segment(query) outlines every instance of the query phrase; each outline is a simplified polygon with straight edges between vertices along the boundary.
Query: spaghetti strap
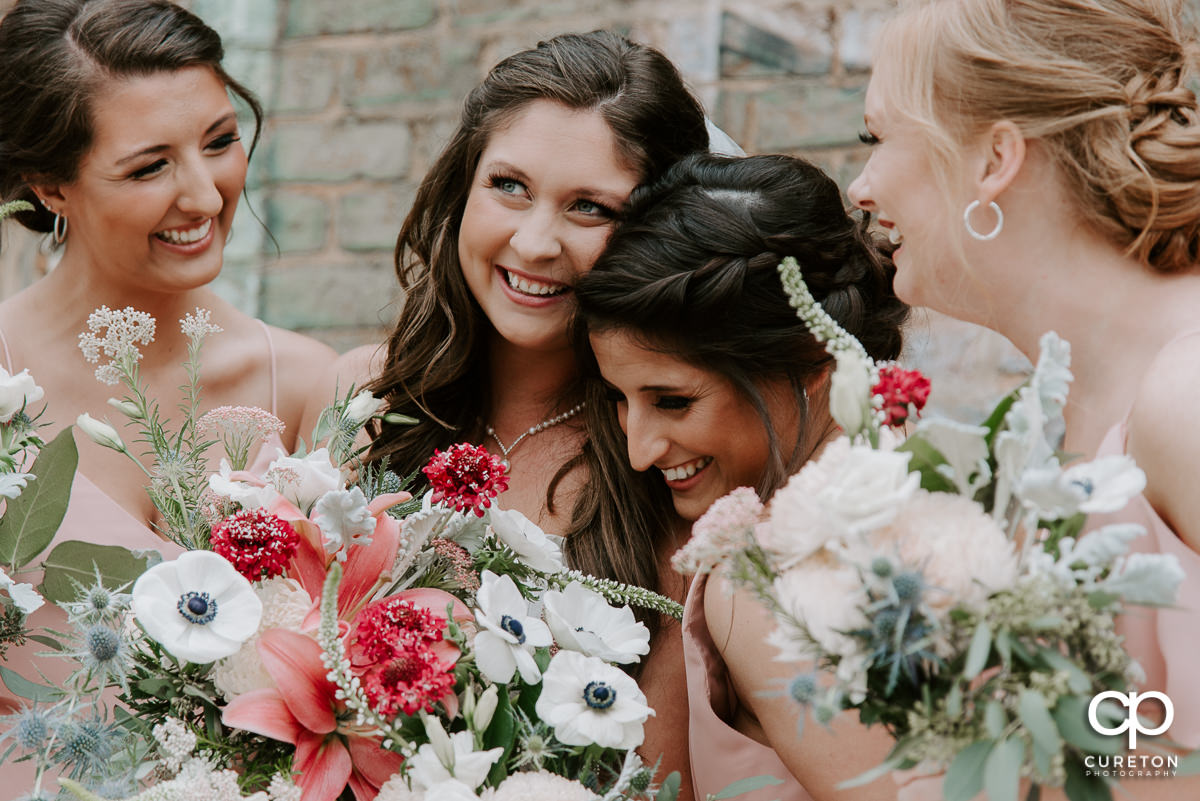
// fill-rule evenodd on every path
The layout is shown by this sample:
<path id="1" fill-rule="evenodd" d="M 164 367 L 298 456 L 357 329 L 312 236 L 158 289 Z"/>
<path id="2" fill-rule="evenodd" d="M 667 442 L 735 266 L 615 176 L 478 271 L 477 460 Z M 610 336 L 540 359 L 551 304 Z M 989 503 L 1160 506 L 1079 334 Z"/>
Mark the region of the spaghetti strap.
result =
<path id="1" fill-rule="evenodd" d="M 13 366 L 10 352 L 8 344 L 2 329 L 0 329 L 0 344 L 2 346 L 4 357 L 4 367 L 10 374 L 13 373 Z"/>
<path id="2" fill-rule="evenodd" d="M 277 369 L 276 354 L 270 329 L 266 323 L 256 318 L 255 320 L 261 327 L 267 343 L 269 357 L 270 387 L 271 398 L 269 411 L 275 416 L 277 413 Z"/>

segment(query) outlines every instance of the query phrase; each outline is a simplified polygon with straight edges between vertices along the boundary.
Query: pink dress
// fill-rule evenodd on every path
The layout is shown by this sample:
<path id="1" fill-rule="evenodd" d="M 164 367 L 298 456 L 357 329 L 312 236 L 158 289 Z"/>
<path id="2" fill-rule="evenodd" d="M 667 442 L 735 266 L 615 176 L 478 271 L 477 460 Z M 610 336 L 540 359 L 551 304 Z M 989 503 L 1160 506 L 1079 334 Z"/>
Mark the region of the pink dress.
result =
<path id="1" fill-rule="evenodd" d="M 155 550 L 168 560 L 177 557 L 185 549 L 164 539 L 103 492 L 81 472 L 76 472 L 65 516 L 49 547 L 38 556 L 42 561 L 59 543 L 71 540 L 85 540 L 92 543 L 119 546 L 132 550 Z M 37 656 L 49 649 L 33 641 L 19 648 L 9 648 L 4 661 L 4 666 L 39 684 L 60 685 L 75 667 L 74 661 L 54 656 Z M 33 761 L 15 763 L 8 761 L 0 765 L 0 787 L 6 793 L 13 790 L 17 796 L 33 788 L 34 768 Z M 46 603 L 27 618 L 26 627 L 32 630 L 51 629 L 66 632 L 71 630 L 64 611 L 52 603 Z M 271 413 L 276 409 L 276 365 L 274 348 L 267 325 L 262 324 L 270 355 Z M 30 702 L 13 695 L 0 683 L 0 715 L 15 711 Z M 16 581 L 39 585 L 42 579 L 41 561 L 34 561 L 26 570 L 11 577 Z M 272 459 L 283 443 L 276 434 L 260 447 L 259 459 Z M 6 340 L 0 331 L 0 343 L 8 370 L 12 372 L 11 358 Z M 57 782 L 43 780 L 43 790 L 54 788 Z M 6 741 L 0 745 L 0 753 L 9 746 Z"/>
<path id="2" fill-rule="evenodd" d="M 1137 495 L 1119 512 L 1091 519 L 1089 529 L 1108 523 L 1120 522 L 1141 524 L 1147 533 L 1133 542 L 1137 550 L 1175 555 L 1185 574 L 1174 608 L 1149 609 L 1133 606 L 1122 621 L 1128 650 L 1147 669 L 1147 688 L 1165 692 L 1172 702 L 1175 715 L 1170 729 L 1164 736 L 1193 748 L 1200 746 L 1200 685 L 1195 676 L 1200 656 L 1200 554 L 1188 547 L 1162 519 L 1143 495 Z M 1109 430 L 1096 453 L 1096 457 L 1122 454 L 1126 451 L 1129 414 Z"/>
<path id="3" fill-rule="evenodd" d="M 811 797 L 788 770 L 774 750 L 742 734 L 728 724 L 739 703 L 721 656 L 710 636 L 704 610 L 704 598 L 707 576 L 702 574 L 693 578 L 686 601 L 683 623 L 683 639 L 689 711 L 689 746 L 692 777 L 696 801 L 704 801 L 710 793 L 716 794 L 735 781 L 760 775 L 770 775 L 784 781 L 780 784 L 737 796 L 738 801 L 812 801 Z"/>

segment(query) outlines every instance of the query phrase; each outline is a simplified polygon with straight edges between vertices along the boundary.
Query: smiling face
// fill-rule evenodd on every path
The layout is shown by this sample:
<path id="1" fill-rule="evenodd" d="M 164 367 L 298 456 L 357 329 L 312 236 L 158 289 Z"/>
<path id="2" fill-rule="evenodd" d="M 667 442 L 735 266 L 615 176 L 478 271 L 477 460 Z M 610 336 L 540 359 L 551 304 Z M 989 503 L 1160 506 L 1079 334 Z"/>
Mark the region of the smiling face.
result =
<path id="1" fill-rule="evenodd" d="M 566 332 L 571 308 L 571 287 L 576 277 L 590 269 L 610 236 L 617 214 L 641 177 L 619 157 L 615 137 L 599 112 L 573 110 L 552 101 L 538 99 L 516 114 L 508 125 L 493 132 L 477 166 L 464 211 L 458 239 L 459 258 L 468 287 L 500 337 L 518 347 L 541 351 L 568 348 Z"/>
<path id="2" fill-rule="evenodd" d="M 210 68 L 197 67 L 113 80 L 98 92 L 93 103 L 94 140 L 72 183 L 39 190 L 53 208 L 68 217 L 69 227 L 64 262 L 84 262 L 112 282 L 145 291 L 182 291 L 204 285 L 216 276 L 222 265 L 222 247 L 232 223 L 238 196 L 245 183 L 247 159 L 239 139 L 236 116 L 223 83 Z"/>
<path id="3" fill-rule="evenodd" d="M 855 205 L 875 215 L 894 243 L 900 245 L 892 257 L 896 265 L 895 289 L 898 296 L 909 304 L 928 306 L 951 313 L 963 276 L 961 253 L 963 245 L 961 212 L 953 213 L 954 208 L 963 208 L 972 197 L 965 191 L 948 190 L 956 197 L 951 199 L 939 184 L 930 157 L 931 144 L 925 131 L 886 102 L 887 88 L 883 78 L 873 77 L 868 87 L 864 117 L 867 131 L 862 138 L 872 147 L 870 156 L 860 175 L 848 187 L 848 196 Z M 990 225 L 985 212 L 977 213 L 978 225 Z M 960 206 L 957 199 L 960 193 L 964 197 Z"/>
<path id="4" fill-rule="evenodd" d="M 770 458 L 770 440 L 763 421 L 750 401 L 724 376 L 652 349 L 627 332 L 607 331 L 591 334 L 590 341 L 604 380 L 610 387 L 620 424 L 627 437 L 630 464 L 636 471 L 654 470 L 670 488 L 676 512 L 687 521 L 697 520 L 715 500 L 740 486 L 756 487 L 762 479 Z M 762 386 L 769 414 L 784 447 L 790 450 L 798 435 L 795 406 L 785 400 L 790 394 L 782 386 Z"/>

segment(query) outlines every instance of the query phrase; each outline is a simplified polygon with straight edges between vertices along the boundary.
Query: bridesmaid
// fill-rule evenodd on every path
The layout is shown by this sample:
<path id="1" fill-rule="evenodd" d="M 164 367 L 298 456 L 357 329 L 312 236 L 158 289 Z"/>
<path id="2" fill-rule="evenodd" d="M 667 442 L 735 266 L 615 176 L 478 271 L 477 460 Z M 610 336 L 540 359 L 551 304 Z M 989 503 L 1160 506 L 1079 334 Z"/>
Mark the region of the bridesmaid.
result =
<path id="1" fill-rule="evenodd" d="M 334 351 L 311 339 L 271 327 L 238 311 L 207 288 L 222 267 L 222 252 L 245 181 L 248 160 L 229 93 L 247 102 L 261 128 L 261 109 L 252 95 L 223 70 L 221 38 L 195 15 L 165 0 L 19 0 L 0 22 L 0 203 L 22 198 L 37 207 L 16 217 L 23 226 L 51 237 L 61 257 L 48 275 L 0 305 L 0 359 L 10 373 L 28 368 L 45 391 L 47 440 L 85 412 L 101 416 L 114 389 L 97 381 L 78 350 L 78 336 L 94 308 L 134 306 L 158 319 L 155 341 L 144 348 L 139 375 L 166 414 L 178 407 L 185 375 L 182 363 L 187 344 L 176 322 L 199 306 L 225 331 L 206 340 L 201 375 L 204 410 L 223 405 L 258 405 L 273 412 L 285 425 L 279 445 L 292 447 L 305 400 L 301 375 L 332 363 Z M 77 435 L 79 462 L 69 508 L 56 537 L 172 553 L 179 549 L 152 529 L 160 521 L 146 491 L 146 475 L 127 458 Z M 46 649 L 32 643 L 8 652 L 6 664 L 35 679 L 33 655 Z M 60 609 L 46 605 L 28 620 L 29 627 L 68 630 Z M 70 667 L 64 659 L 43 659 L 35 664 L 55 680 Z M 32 764 L 5 764 L 0 774 L 8 781 Z M 0 692 L 0 711 L 11 711 L 19 702 Z M 39 584 L 41 567 L 13 578 Z M 121 432 L 128 442 L 137 438 L 132 424 Z M 7 787 L 25 791 L 22 778 Z"/>
<path id="2" fill-rule="evenodd" d="M 1149 0 L 940 0 L 906 9 L 882 31 L 866 104 L 866 140 L 873 146 L 870 159 L 849 190 L 854 203 L 878 216 L 898 248 L 896 290 L 902 298 L 997 330 L 1032 358 L 1040 335 L 1052 328 L 1071 343 L 1074 380 L 1067 407 L 1064 451 L 1090 457 L 1126 453 L 1146 472 L 1147 488 L 1117 516 L 1148 530 L 1134 545 L 1176 555 L 1187 574 L 1175 608 L 1124 620 L 1128 646 L 1147 673 L 1146 688 L 1166 692 L 1174 705 L 1174 722 L 1165 736 L 1192 747 L 1200 746 L 1200 687 L 1194 677 L 1200 649 L 1200 502 L 1192 480 L 1200 469 L 1200 431 L 1192 400 L 1200 390 L 1200 123 L 1195 92 L 1197 35 L 1184 21 L 1179 4 Z M 1139 798 L 1200 798 L 1200 778 L 1121 782 Z M 954 85 L 953 98 L 939 88 Z"/>
<path id="3" fill-rule="evenodd" d="M 782 155 L 733 159 L 701 155 L 683 160 L 659 183 L 634 195 L 628 216 L 591 272 L 575 286 L 580 311 L 575 338 L 589 355 L 588 428 L 591 438 L 585 454 L 590 474 L 604 477 L 604 491 L 580 496 L 566 549 L 582 568 L 611 554 L 640 565 L 646 586 L 659 586 L 671 578 L 670 558 L 711 503 L 739 486 L 752 487 L 765 500 L 838 432 L 827 408 L 831 358 L 790 308 L 775 268 L 784 256 L 796 257 L 817 300 L 879 360 L 897 357 L 907 308 L 891 292 L 892 266 L 886 252 L 844 208 L 837 185 L 812 164 Z M 847 792 L 834 785 L 875 765 L 885 756 L 891 741 L 881 729 L 863 731 L 850 712 L 834 720 L 832 731 L 813 724 L 796 736 L 801 706 L 780 700 L 780 687 L 802 669 L 775 660 L 777 651 L 765 641 L 774 621 L 748 594 L 731 595 L 722 578 L 710 592 L 706 575 L 692 580 L 682 629 L 692 774 L 697 801 L 741 778 L 770 773 L 785 783 L 744 797 L 748 800 L 887 799 L 897 791 L 889 779 Z M 666 651 L 652 651 L 645 672 L 669 674 L 677 668 Z M 660 737 L 684 739 L 684 732 L 658 731 Z M 845 733 L 855 734 L 854 747 L 846 749 Z M 655 749 L 648 731 L 645 756 Z"/>

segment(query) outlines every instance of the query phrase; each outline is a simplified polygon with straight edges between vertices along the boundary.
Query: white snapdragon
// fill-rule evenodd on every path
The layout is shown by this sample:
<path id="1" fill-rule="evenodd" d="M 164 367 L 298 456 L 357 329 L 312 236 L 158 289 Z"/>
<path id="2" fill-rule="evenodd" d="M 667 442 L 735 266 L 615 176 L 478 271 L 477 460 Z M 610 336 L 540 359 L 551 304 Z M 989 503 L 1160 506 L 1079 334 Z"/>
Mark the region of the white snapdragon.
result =
<path id="1" fill-rule="evenodd" d="M 448 735 L 445 747 L 437 748 L 431 743 L 422 744 L 414 755 L 407 760 L 412 789 L 428 791 L 444 782 L 459 781 L 472 791 L 484 782 L 492 766 L 503 753 L 504 749 L 499 747 L 481 751 L 475 751 L 474 735 L 468 731 L 461 731 Z"/>
<path id="2" fill-rule="evenodd" d="M 372 418 L 384 404 L 383 400 L 375 397 L 368 390 L 362 390 L 348 404 L 343 415 L 343 419 L 350 427 L 360 427 Z"/>

